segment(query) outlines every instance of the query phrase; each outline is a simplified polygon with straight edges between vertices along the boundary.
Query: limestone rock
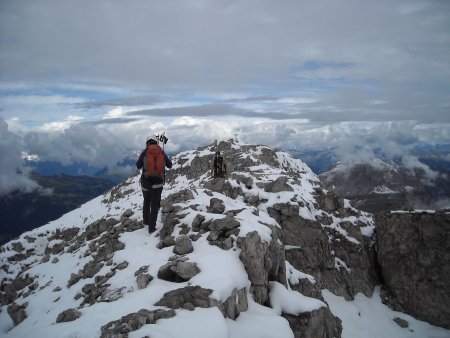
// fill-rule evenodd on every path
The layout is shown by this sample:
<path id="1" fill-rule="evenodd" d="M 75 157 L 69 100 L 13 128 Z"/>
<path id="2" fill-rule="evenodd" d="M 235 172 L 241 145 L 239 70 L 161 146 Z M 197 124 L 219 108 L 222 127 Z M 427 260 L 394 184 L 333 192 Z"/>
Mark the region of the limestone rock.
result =
<path id="1" fill-rule="evenodd" d="M 321 338 L 330 338 L 341 337 L 342 329 L 341 319 L 333 316 L 331 312 L 328 308 L 323 307 L 319 309 L 311 312 L 304 313 L 297 315 L 283 314 L 283 317 L 287 319 L 294 334 L 294 338 L 310 338 L 314 337 Z"/>
<path id="2" fill-rule="evenodd" d="M 178 309 L 182 308 L 184 309 L 193 310 L 192 305 L 194 308 L 197 307 L 208 308 L 217 305 L 217 301 L 209 297 L 213 290 L 209 289 L 204 289 L 199 286 L 188 286 L 183 288 L 170 291 L 164 294 L 164 295 L 158 302 L 153 305 L 158 306 L 165 306 L 174 309 Z"/>
<path id="3" fill-rule="evenodd" d="M 11 283 L 2 283 L 0 286 L 0 305 L 6 305 L 10 304 L 16 300 L 17 296 L 17 291 Z"/>
<path id="4" fill-rule="evenodd" d="M 175 282 L 184 282 L 189 280 L 200 272 L 200 270 L 195 263 L 177 260 L 171 261 L 161 267 L 158 272 L 158 278 L 168 281 Z"/>
<path id="5" fill-rule="evenodd" d="M 225 209 L 225 207 L 224 203 L 221 199 L 215 198 L 211 198 L 210 200 L 210 204 L 208 208 L 208 212 L 217 214 L 221 214 L 224 213 Z"/>
<path id="6" fill-rule="evenodd" d="M 251 285 L 250 291 L 253 295 L 256 302 L 263 305 L 268 304 L 269 286 L 269 279 L 278 281 L 284 285 L 286 284 L 285 269 L 285 265 L 281 264 L 280 257 L 272 258 L 270 256 L 269 244 L 262 241 L 258 233 L 255 230 L 254 232 L 248 233 L 241 243 L 241 251 L 239 257 L 243 263 L 248 275 Z M 274 242 L 278 243 L 278 237 Z M 280 246 L 280 250 L 284 250 Z M 274 247 L 271 251 L 275 251 Z M 280 254 L 282 258 L 284 255 Z"/>
<path id="7" fill-rule="evenodd" d="M 241 290 L 234 289 L 232 293 L 222 305 L 219 305 L 219 309 L 223 312 L 224 317 L 234 320 L 241 314 L 239 313 L 246 311 L 248 308 L 247 290 L 245 288 L 239 289 Z"/>
<path id="8" fill-rule="evenodd" d="M 147 287 L 147 286 L 153 278 L 150 274 L 146 273 L 140 273 L 136 278 L 136 284 L 137 282 L 138 289 L 143 289 Z"/>
<path id="9" fill-rule="evenodd" d="M 203 215 L 199 214 L 197 214 L 192 223 L 192 230 L 196 232 L 199 232 L 201 228 L 202 223 L 205 221 L 205 217 Z"/>
<path id="10" fill-rule="evenodd" d="M 175 244 L 173 251 L 175 254 L 182 255 L 190 253 L 194 251 L 190 237 L 186 235 L 182 235 L 176 239 Z"/>
<path id="11" fill-rule="evenodd" d="M 393 319 L 394 322 L 402 328 L 406 328 L 409 327 L 409 323 L 405 320 L 397 317 Z"/>
<path id="12" fill-rule="evenodd" d="M 21 305 L 15 303 L 11 303 L 7 308 L 7 311 L 13 322 L 15 326 L 19 325 L 21 322 L 27 318 L 27 315 L 25 309 L 27 307 L 28 303 L 21 304 Z"/>
<path id="13" fill-rule="evenodd" d="M 319 221 L 307 220 L 299 216 L 298 205 L 290 203 L 278 204 L 268 209 L 269 214 L 281 225 L 281 237 L 284 244 L 300 248 L 300 249 L 286 251 L 286 260 L 296 269 L 315 277 L 317 283 L 313 285 L 306 282 L 291 287 L 307 296 L 320 298 L 320 290 L 325 288 L 330 290 L 335 294 L 350 300 L 359 292 L 363 292 L 366 296 L 371 297 L 375 285 L 379 283 L 372 258 L 373 246 L 372 241 L 362 235 L 358 225 L 351 225 L 355 230 L 350 230 L 355 237 L 355 241 L 350 241 L 340 233 L 331 228 L 324 227 Z M 341 261 L 346 263 L 348 270 L 344 268 L 336 269 L 336 263 Z"/>
<path id="14" fill-rule="evenodd" d="M 134 213 L 131 209 L 127 209 L 122 215 L 124 218 L 128 218 L 132 216 Z"/>
<path id="15" fill-rule="evenodd" d="M 57 323 L 73 321 L 81 317 L 81 312 L 75 309 L 69 309 L 64 311 L 59 314 L 56 320 Z"/>
<path id="16" fill-rule="evenodd" d="M 128 337 L 129 332 L 135 331 L 139 329 L 143 326 L 147 324 L 155 324 L 158 320 L 170 318 L 175 316 L 175 311 L 171 309 L 169 310 L 163 310 L 161 309 L 150 311 L 146 309 L 142 309 L 135 313 L 131 313 L 123 317 L 118 320 L 112 321 L 101 327 L 101 338 L 109 338 L 116 337 L 114 338 Z"/>
<path id="17" fill-rule="evenodd" d="M 270 192 L 275 193 L 286 191 L 293 191 L 293 189 L 288 183 L 287 185 L 288 177 L 284 176 L 280 176 L 276 180 L 265 185 L 264 189 L 266 192 Z"/>

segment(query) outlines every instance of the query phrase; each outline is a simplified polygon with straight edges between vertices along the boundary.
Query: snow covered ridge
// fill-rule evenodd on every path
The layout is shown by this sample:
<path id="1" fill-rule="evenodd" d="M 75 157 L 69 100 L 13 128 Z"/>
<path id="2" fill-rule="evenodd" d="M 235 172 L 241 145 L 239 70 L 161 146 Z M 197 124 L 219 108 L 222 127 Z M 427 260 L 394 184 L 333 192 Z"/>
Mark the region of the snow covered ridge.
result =
<path id="1" fill-rule="evenodd" d="M 211 145 L 179 154 L 173 158 L 174 168 L 168 171 L 156 233 L 149 235 L 142 223 L 142 198 L 137 175 L 68 214 L 1 247 L 0 331 L 4 337 L 297 337 L 345 337 L 346 326 L 359 319 L 357 315 L 350 319 L 352 311 L 337 313 L 331 303 L 341 304 L 361 293 L 370 298 L 378 281 L 372 265 L 374 224 L 372 217 L 351 207 L 350 203 L 324 190 L 316 175 L 301 161 L 267 147 L 229 141 L 219 143 L 218 148 L 225 157 L 229 173 L 225 179 L 211 179 L 210 174 L 212 161 L 216 148 Z M 385 316 L 399 337 L 413 337 L 410 331 L 401 328 L 391 320 L 398 316 L 386 308 Z M 444 337 L 447 331 L 428 326 L 435 337 Z"/>

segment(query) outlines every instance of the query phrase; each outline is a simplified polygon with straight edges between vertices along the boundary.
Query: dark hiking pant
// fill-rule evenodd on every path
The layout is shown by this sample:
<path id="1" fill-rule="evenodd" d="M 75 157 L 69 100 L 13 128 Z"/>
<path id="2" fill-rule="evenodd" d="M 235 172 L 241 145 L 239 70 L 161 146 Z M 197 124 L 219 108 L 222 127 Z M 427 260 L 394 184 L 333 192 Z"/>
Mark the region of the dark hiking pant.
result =
<path id="1" fill-rule="evenodd" d="M 161 196 L 163 188 L 159 188 L 151 189 L 143 191 L 143 196 L 144 200 L 143 205 L 143 223 L 147 225 L 149 232 L 153 232 L 156 228 L 156 224 L 158 213 L 160 206 Z"/>

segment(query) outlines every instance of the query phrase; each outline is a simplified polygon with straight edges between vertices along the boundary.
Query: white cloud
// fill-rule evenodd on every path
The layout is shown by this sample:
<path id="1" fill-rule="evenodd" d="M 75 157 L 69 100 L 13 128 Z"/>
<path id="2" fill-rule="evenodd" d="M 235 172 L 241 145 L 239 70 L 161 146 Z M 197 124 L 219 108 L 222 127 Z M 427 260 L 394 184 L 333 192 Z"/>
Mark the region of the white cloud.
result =
<path id="1" fill-rule="evenodd" d="M 59 121 L 44 123 L 39 129 L 44 132 L 59 132 L 63 131 L 73 125 L 79 123 L 85 119 L 81 116 L 71 115 L 62 121 Z"/>
<path id="2" fill-rule="evenodd" d="M 122 107 L 120 106 L 119 106 L 107 112 L 103 117 L 104 119 L 113 118 L 117 118 L 125 116 L 125 113 Z"/>

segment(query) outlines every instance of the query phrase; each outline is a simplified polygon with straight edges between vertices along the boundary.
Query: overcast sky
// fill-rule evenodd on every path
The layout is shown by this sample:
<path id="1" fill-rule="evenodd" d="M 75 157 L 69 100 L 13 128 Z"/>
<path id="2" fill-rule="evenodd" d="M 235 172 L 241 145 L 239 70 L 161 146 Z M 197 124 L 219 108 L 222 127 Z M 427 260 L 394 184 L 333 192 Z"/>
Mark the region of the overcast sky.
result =
<path id="1" fill-rule="evenodd" d="M 40 158 L 69 163 L 80 161 L 111 168 L 125 153 L 142 148 L 146 136 L 165 131 L 169 137 L 168 150 L 175 152 L 236 135 L 247 143 L 260 143 L 281 147 L 316 148 L 341 147 L 344 155 L 356 144 L 366 152 L 351 155 L 369 159 L 377 148 L 392 156 L 403 156 L 417 144 L 450 143 L 450 1 L 383 0 L 301 1 L 235 0 L 129 1 L 97 0 L 0 0 L 0 183 L 11 191 L 22 152 L 37 154 Z M 28 182 L 19 177 L 17 187 Z"/>

